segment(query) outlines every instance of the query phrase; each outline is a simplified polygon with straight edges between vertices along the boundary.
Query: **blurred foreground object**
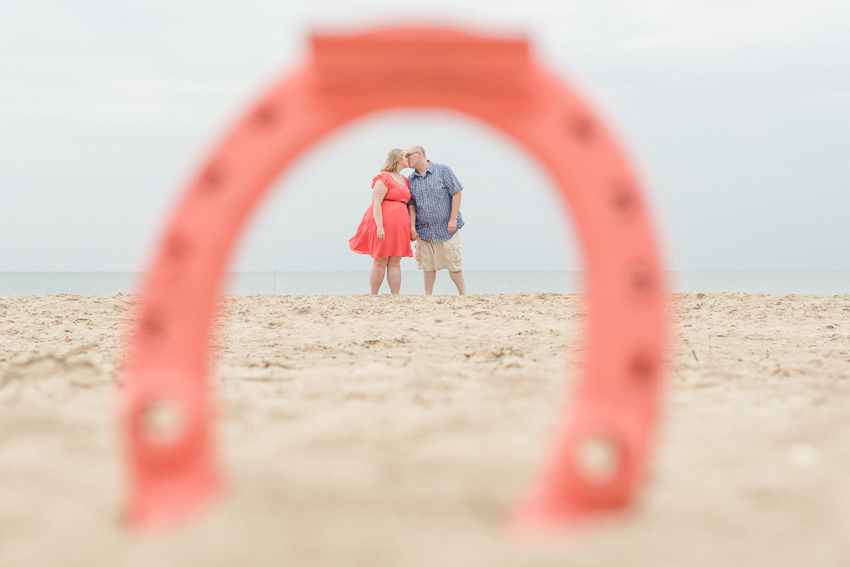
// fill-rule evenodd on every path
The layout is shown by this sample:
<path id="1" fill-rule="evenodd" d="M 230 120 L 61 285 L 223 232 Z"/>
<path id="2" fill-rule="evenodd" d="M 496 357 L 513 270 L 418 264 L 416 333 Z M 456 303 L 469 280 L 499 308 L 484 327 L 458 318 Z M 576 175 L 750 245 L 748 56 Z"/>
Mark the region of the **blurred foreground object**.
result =
<path id="1" fill-rule="evenodd" d="M 515 527 L 525 531 L 568 523 L 627 506 L 643 479 L 658 403 L 666 334 L 665 295 L 655 238 L 639 186 L 622 151 L 594 113 L 574 92 L 532 60 L 526 40 L 497 38 L 444 29 L 395 28 L 354 35 L 319 35 L 312 37 L 312 52 L 304 65 L 272 87 L 232 128 L 192 178 L 166 229 L 144 285 L 142 305 L 132 329 L 122 401 L 130 487 L 129 511 L 132 524 L 144 528 L 164 527 L 190 514 L 220 487 L 220 475 L 214 449 L 209 383 L 212 324 L 222 274 L 246 219 L 277 176 L 299 155 L 325 136 L 349 122 L 369 114 L 395 108 L 450 109 L 481 120 L 509 136 L 540 160 L 557 183 L 566 216 L 572 212 L 586 261 L 589 312 L 583 368 L 570 407 L 565 409 L 538 481 L 513 518 Z"/>

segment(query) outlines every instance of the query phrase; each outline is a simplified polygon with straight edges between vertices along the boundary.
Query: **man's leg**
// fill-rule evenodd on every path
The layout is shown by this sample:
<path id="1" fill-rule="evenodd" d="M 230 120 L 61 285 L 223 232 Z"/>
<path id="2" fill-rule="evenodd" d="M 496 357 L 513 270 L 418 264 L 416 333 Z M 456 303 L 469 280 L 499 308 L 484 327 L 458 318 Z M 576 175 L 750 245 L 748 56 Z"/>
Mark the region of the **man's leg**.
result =
<path id="1" fill-rule="evenodd" d="M 389 258 L 374 258 L 370 272 L 369 283 L 370 281 L 371 294 L 375 295 L 378 294 L 380 287 L 383 282 L 384 276 Z"/>
<path id="2" fill-rule="evenodd" d="M 465 284 L 462 272 L 462 270 L 455 272 L 449 272 L 450 276 L 452 280 L 455 284 L 457 288 L 460 295 L 467 295 Z"/>
<path id="3" fill-rule="evenodd" d="M 428 296 L 432 295 L 433 287 L 435 282 L 436 276 L 436 269 L 431 271 L 423 271 L 425 292 L 425 295 Z"/>
<path id="4" fill-rule="evenodd" d="M 401 256 L 391 256 L 389 259 L 386 271 L 388 285 L 392 294 L 398 294 L 400 290 L 401 277 L 400 270 L 400 264 Z"/>

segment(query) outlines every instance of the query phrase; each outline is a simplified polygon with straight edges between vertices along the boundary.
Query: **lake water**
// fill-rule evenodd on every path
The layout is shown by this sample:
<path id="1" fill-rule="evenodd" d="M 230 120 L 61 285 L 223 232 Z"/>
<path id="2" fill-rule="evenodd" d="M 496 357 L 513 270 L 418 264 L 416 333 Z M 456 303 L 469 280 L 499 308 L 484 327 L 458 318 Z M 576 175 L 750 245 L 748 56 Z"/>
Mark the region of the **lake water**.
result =
<path id="1" fill-rule="evenodd" d="M 706 291 L 711 292 L 782 293 L 832 295 L 850 293 L 850 271 L 682 271 L 668 274 L 672 290 L 680 292 Z M 227 274 L 224 293 L 239 295 L 261 294 L 266 295 L 341 295 L 369 293 L 368 272 L 240 272 Z M 108 295 L 137 292 L 142 274 L 129 272 L 0 272 L 0 295 L 44 295 L 61 293 L 87 295 Z M 496 294 L 527 292 L 579 293 L 583 290 L 583 272 L 481 272 L 469 271 L 464 273 L 469 293 Z M 423 295 L 422 275 L 419 271 L 402 272 L 402 294 Z M 439 272 L 434 294 L 455 294 L 456 290 L 446 272 Z M 385 281 L 381 293 L 389 292 Z"/>

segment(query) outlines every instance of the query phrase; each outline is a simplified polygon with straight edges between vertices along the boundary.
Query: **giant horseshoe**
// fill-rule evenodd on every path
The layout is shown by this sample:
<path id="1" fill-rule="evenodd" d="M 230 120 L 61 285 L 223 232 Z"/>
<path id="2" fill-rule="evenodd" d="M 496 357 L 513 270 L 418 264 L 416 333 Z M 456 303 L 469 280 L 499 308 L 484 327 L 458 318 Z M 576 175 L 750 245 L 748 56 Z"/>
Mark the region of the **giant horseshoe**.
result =
<path id="1" fill-rule="evenodd" d="M 347 122 L 377 111 L 402 107 L 453 109 L 482 120 L 518 141 L 545 165 L 573 214 L 586 260 L 588 318 L 583 368 L 570 404 L 557 426 L 552 450 L 531 493 L 515 514 L 515 523 L 525 529 L 572 522 L 627 506 L 643 479 L 656 414 L 666 337 L 665 294 L 653 231 L 638 184 L 621 149 L 593 112 L 575 93 L 531 58 L 527 41 L 483 36 L 445 29 L 384 29 L 356 35 L 313 36 L 312 52 L 306 64 L 271 88 L 231 129 L 190 182 L 166 230 L 144 286 L 139 315 L 133 322 L 124 384 L 122 413 L 127 439 L 130 497 L 129 516 L 135 525 L 148 528 L 166 525 L 194 510 L 216 490 L 220 481 L 213 444 L 208 377 L 212 324 L 222 273 L 247 216 L 273 181 L 304 150 Z M 582 455 L 600 445 L 608 455 L 609 467 L 600 474 Z M 168 407 L 177 418 L 171 435 L 160 436 L 155 415 Z M 405 72 L 407 53 L 418 53 L 425 65 L 414 72 Z"/>

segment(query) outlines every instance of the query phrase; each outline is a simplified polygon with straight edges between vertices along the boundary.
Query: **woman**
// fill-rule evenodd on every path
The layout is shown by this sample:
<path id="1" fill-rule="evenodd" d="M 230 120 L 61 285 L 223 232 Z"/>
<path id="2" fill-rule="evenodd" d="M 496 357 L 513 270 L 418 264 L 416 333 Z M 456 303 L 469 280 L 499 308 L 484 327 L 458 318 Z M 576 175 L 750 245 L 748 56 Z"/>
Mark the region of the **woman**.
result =
<path id="1" fill-rule="evenodd" d="M 412 257 L 410 242 L 410 220 L 407 203 L 410 198 L 409 181 L 399 172 L 409 165 L 402 149 L 393 149 L 389 153 L 380 173 L 372 181 L 372 205 L 365 213 L 354 237 L 349 240 L 350 249 L 361 254 L 369 254 L 373 259 L 369 280 L 372 295 L 377 294 L 383 282 L 385 273 L 392 294 L 399 294 L 401 279 L 400 262 L 401 256 Z"/>

